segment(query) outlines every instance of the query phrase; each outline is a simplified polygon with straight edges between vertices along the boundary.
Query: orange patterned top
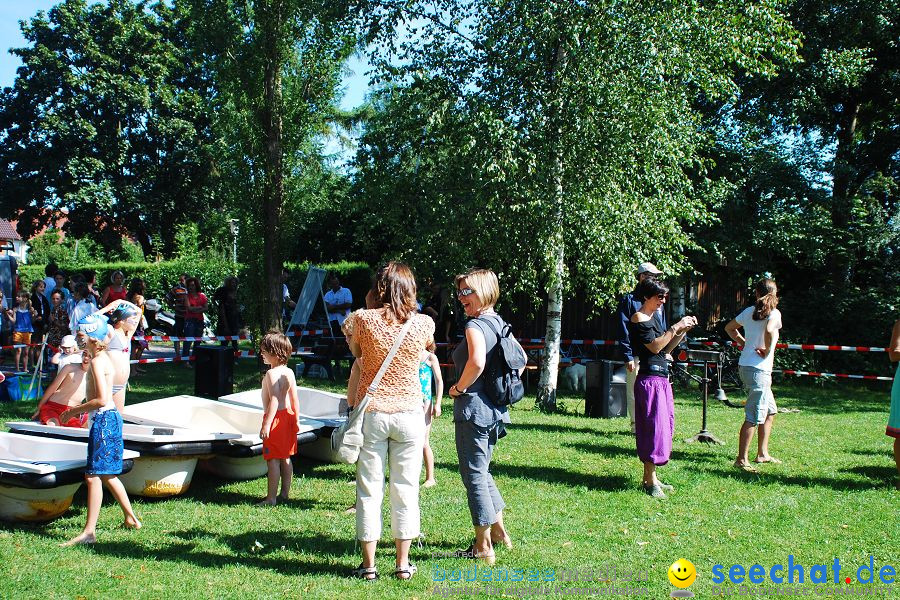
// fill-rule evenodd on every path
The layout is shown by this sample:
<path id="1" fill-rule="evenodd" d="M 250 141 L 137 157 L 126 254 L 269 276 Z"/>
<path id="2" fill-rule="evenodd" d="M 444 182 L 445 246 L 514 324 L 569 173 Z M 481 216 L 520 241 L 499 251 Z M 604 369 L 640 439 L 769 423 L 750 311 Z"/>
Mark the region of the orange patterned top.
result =
<path id="1" fill-rule="evenodd" d="M 367 412 L 397 413 L 422 410 L 422 395 L 419 374 L 420 355 L 426 344 L 434 335 L 434 321 L 426 315 L 418 314 L 412 316 L 413 323 L 369 403 Z M 388 323 L 384 317 L 384 309 L 357 310 L 348 317 L 349 328 L 361 350 L 360 364 L 361 368 L 357 397 L 361 399 L 380 368 L 402 327 L 402 323 Z"/>

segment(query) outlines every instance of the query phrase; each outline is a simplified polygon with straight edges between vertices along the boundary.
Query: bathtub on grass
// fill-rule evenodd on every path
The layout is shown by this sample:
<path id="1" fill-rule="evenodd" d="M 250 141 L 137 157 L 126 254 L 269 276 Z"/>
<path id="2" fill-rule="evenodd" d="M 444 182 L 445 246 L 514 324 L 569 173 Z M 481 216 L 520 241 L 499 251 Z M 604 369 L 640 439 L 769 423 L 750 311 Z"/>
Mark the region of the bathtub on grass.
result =
<path id="1" fill-rule="evenodd" d="M 126 406 L 122 417 L 128 421 L 145 425 L 190 429 L 201 432 L 230 434 L 230 439 L 214 444 L 211 457 L 200 462 L 200 468 L 224 478 L 242 480 L 264 476 L 268 470 L 262 455 L 262 440 L 259 435 L 263 412 L 261 406 L 254 407 L 223 402 L 187 395 L 180 395 Z M 297 438 L 299 448 L 318 439 L 326 424 L 316 419 L 301 418 Z"/>
<path id="2" fill-rule="evenodd" d="M 297 386 L 299 405 L 299 412 L 301 417 L 320 421 L 324 426 L 318 439 L 298 447 L 298 455 L 314 459 L 322 462 L 339 464 L 331 448 L 330 437 L 332 431 L 346 420 L 348 409 L 347 399 L 344 395 L 306 387 Z M 261 390 L 257 389 L 218 397 L 220 402 L 255 408 L 262 410 Z"/>
<path id="3" fill-rule="evenodd" d="M 188 490 L 199 459 L 211 456 L 216 445 L 238 437 L 238 434 L 204 432 L 170 427 L 157 427 L 124 423 L 123 428 L 123 441 L 126 449 L 140 454 L 130 472 L 119 477 L 129 494 L 146 497 L 161 498 L 183 494 Z M 8 427 L 15 432 L 29 435 L 86 442 L 89 433 L 87 429 L 57 426 L 25 421 L 7 423 Z"/>
<path id="4" fill-rule="evenodd" d="M 83 482 L 87 453 L 87 443 L 56 439 L 47 439 L 14 433 L 0 432 L 0 517 L 4 520 L 38 522 L 51 520 L 63 514 L 71 505 L 74 494 Z M 123 456 L 123 474 L 131 470 L 134 460 L 139 456 L 137 452 L 125 450 Z"/>

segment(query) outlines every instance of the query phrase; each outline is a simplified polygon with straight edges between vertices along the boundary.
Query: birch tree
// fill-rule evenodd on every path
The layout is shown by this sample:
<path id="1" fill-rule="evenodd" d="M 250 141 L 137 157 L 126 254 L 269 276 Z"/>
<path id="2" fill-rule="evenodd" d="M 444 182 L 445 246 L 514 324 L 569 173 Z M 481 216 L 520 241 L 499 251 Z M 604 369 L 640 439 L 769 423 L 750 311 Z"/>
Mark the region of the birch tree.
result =
<path id="1" fill-rule="evenodd" d="M 444 0 L 436 2 L 371 2 L 371 33 L 383 49 L 383 76 L 403 84 L 419 73 L 444 80 L 457 96 L 457 108 L 479 126 L 472 144 L 459 150 L 481 171 L 480 193 L 470 195 L 487 226 L 473 231 L 466 222 L 454 225 L 470 230 L 465 242 L 481 263 L 498 264 L 504 291 L 517 289 L 546 297 L 546 346 L 537 399 L 539 407 L 554 410 L 563 298 L 575 286 L 587 290 L 593 300 L 606 306 L 632 282 L 635 264 L 650 259 L 670 274 L 685 267 L 683 250 L 692 245 L 683 227 L 708 218 L 708 200 L 721 191 L 705 175 L 709 166 L 701 156 L 709 141 L 701 130 L 695 104 L 703 98 L 723 99 L 737 94 L 734 73 L 768 77 L 784 62 L 795 59 L 797 46 L 795 34 L 773 1 L 690 3 L 630 1 L 573 2 L 561 0 Z M 403 37 L 392 37 L 397 23 L 402 23 Z"/>

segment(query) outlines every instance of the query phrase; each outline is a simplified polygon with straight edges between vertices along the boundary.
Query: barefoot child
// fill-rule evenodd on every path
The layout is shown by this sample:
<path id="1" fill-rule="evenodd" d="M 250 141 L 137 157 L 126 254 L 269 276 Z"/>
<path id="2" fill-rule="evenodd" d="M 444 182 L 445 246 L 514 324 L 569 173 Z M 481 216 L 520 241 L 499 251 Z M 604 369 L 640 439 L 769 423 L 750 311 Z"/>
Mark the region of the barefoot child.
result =
<path id="1" fill-rule="evenodd" d="M 66 410 L 80 405 L 86 397 L 86 376 L 91 364 L 91 356 L 86 352 L 80 355 L 81 362 L 68 364 L 61 368 L 54 380 L 47 389 L 32 416 L 32 420 L 38 420 L 43 424 L 80 428 L 86 426 L 86 413 L 82 413 L 79 417 L 74 417 L 66 421 L 60 421 L 60 415 Z"/>
<path id="2" fill-rule="evenodd" d="M 299 405 L 294 374 L 286 365 L 292 352 L 292 346 L 289 339 L 279 332 L 270 331 L 263 339 L 260 346 L 260 353 L 264 362 L 272 367 L 263 378 L 262 387 L 262 400 L 264 412 L 260 436 L 263 441 L 263 455 L 268 465 L 268 490 L 266 498 L 257 505 L 274 505 L 279 501 L 288 501 L 293 472 L 291 457 L 297 450 L 297 442 Z M 281 493 L 276 496 L 281 476 Z"/>
<path id="3" fill-rule="evenodd" d="M 37 312 L 32 308 L 28 291 L 21 290 L 16 295 L 17 303 L 16 307 L 6 311 L 7 318 L 13 323 L 13 344 L 25 346 L 15 348 L 15 370 L 19 371 L 21 362 L 23 371 L 28 371 L 29 365 L 30 344 L 33 331 L 33 319 L 37 316 Z"/>
<path id="4" fill-rule="evenodd" d="M 430 434 L 433 418 L 441 416 L 441 403 L 443 391 L 443 382 L 439 361 L 433 351 L 437 348 L 433 339 L 426 344 L 426 350 L 421 353 L 419 374 L 423 396 L 423 405 L 426 427 L 426 434 L 423 448 L 425 477 L 423 487 L 428 488 L 437 484 L 434 476 L 434 457 L 430 442 Z M 436 393 L 434 401 L 432 403 L 432 380 L 434 380 Z"/>
<path id="5" fill-rule="evenodd" d="M 750 464 L 748 456 L 749 447 L 757 427 L 759 427 L 758 448 L 755 463 L 778 463 L 782 462 L 769 454 L 768 444 L 777 408 L 771 389 L 771 377 L 774 360 L 774 353 L 779 331 L 782 326 L 781 314 L 777 308 L 778 300 L 776 283 L 770 279 L 761 279 L 755 286 L 756 301 L 754 306 L 746 308 L 726 326 L 726 331 L 731 338 L 743 347 L 739 362 L 740 376 L 749 392 L 745 412 L 745 420 L 740 428 L 738 454 L 734 466 L 753 473 L 757 470 Z M 743 336 L 739 330 L 743 328 Z"/>
<path id="6" fill-rule="evenodd" d="M 106 351 L 109 329 L 106 316 L 91 314 L 80 319 L 77 324 L 78 337 L 85 344 L 85 352 L 90 358 L 90 369 L 87 376 L 87 402 L 65 410 L 59 417 L 61 422 L 66 422 L 86 412 L 92 412 L 92 421 L 88 440 L 85 479 L 87 486 L 87 517 L 83 532 L 62 545 L 91 544 L 96 541 L 96 528 L 102 503 L 104 483 L 122 508 L 125 518 L 123 527 L 137 529 L 142 526 L 133 512 L 126 490 L 117 476 L 122 470 L 123 445 L 122 432 L 122 418 L 115 405 L 112 395 L 112 384 L 114 376 L 114 367 Z"/>

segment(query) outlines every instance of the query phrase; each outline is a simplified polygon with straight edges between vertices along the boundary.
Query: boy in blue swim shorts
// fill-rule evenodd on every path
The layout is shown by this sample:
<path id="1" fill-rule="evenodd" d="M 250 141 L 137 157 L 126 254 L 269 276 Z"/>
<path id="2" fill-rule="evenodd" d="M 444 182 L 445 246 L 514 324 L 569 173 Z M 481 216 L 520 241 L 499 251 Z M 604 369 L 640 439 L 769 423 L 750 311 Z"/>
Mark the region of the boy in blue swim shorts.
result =
<path id="1" fill-rule="evenodd" d="M 59 417 L 64 421 L 90 411 L 92 419 L 88 442 L 85 478 L 88 491 L 86 524 L 82 533 L 61 545 L 91 544 L 96 541 L 96 528 L 102 501 L 104 483 L 122 508 L 125 518 L 123 526 L 127 528 L 139 529 L 141 525 L 134 513 L 125 489 L 117 476 L 122 470 L 123 451 L 122 420 L 113 400 L 112 387 L 115 371 L 113 364 L 106 351 L 110 330 L 105 316 L 97 313 L 86 316 L 79 320 L 77 326 L 77 340 L 91 358 L 87 379 L 87 401 L 63 412 Z"/>

